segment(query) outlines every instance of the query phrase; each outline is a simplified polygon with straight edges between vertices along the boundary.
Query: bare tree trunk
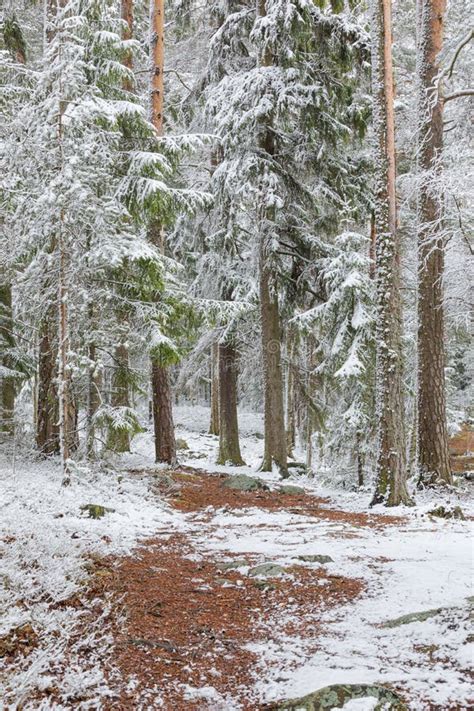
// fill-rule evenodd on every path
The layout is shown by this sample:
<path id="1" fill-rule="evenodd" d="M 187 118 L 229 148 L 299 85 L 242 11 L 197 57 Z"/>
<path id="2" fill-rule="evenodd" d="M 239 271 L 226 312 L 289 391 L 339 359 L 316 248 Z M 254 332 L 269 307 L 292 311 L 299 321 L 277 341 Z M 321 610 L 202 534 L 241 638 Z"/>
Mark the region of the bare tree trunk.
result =
<path id="1" fill-rule="evenodd" d="M 9 436 L 14 436 L 15 394 L 16 390 L 14 378 L 8 377 L 0 377 L 0 431 Z M 15 341 L 13 331 L 12 304 L 12 290 L 10 284 L 0 285 L 0 345 L 2 344 L 6 347 L 13 347 Z M 14 365 L 7 354 L 1 356 L 0 365 L 6 368 L 12 369 Z"/>
<path id="2" fill-rule="evenodd" d="M 0 275 L 0 344 L 4 343 L 6 347 L 11 348 L 15 345 L 12 299 L 12 285 L 5 279 L 5 275 Z M 0 377 L 0 431 L 9 436 L 14 436 L 15 397 L 16 393 L 16 384 L 12 377 Z M 14 52 L 12 46 L 10 50 L 18 63 L 25 65 L 26 61 L 25 47 L 22 34 L 20 34 L 19 41 L 15 42 Z M 6 368 L 14 369 L 14 365 L 8 355 L 0 357 L 0 365 Z M 0 228 L 3 223 L 0 219 Z"/>
<path id="3" fill-rule="evenodd" d="M 242 459 L 239 442 L 237 403 L 237 355 L 235 345 L 230 342 L 225 343 L 219 343 L 218 349 L 219 379 L 219 451 L 217 463 L 222 464 L 229 463 L 238 466 L 246 464 Z"/>
<path id="4" fill-rule="evenodd" d="M 288 476 L 284 411 L 283 382 L 281 364 L 281 336 L 278 295 L 274 277 L 270 264 L 269 245 L 271 241 L 271 232 L 274 228 L 274 208 L 264 207 L 261 212 L 260 220 L 259 269 L 260 312 L 261 326 L 264 391 L 264 455 L 261 467 L 261 471 L 271 471 L 274 462 L 283 478 Z M 259 142 L 262 149 L 270 157 L 275 154 L 274 134 L 271 129 L 270 120 L 261 122 Z M 261 67 L 270 67 L 274 64 L 270 48 L 266 47 L 262 50 L 259 60 Z M 266 17 L 266 0 L 257 0 L 257 16 Z"/>
<path id="5" fill-rule="evenodd" d="M 125 24 L 122 33 L 122 40 L 130 40 L 133 36 L 133 0 L 121 0 L 121 18 Z M 133 57 L 132 52 L 128 50 L 124 56 L 123 63 L 128 69 L 133 70 Z M 130 80 L 125 80 L 123 84 L 124 91 L 133 92 L 133 82 Z"/>
<path id="6" fill-rule="evenodd" d="M 284 418 L 283 383 L 281 365 L 281 336 L 277 290 L 272 289 L 271 272 L 267 265 L 268 258 L 265 252 L 264 244 L 262 239 L 260 247 L 260 266 L 259 270 L 260 284 L 260 305 L 264 390 L 264 455 L 261 471 L 271 471 L 273 462 L 276 464 L 282 476 L 288 476 L 287 463 L 286 438 Z"/>
<path id="7" fill-rule="evenodd" d="M 378 443 L 376 486 L 372 503 L 383 503 L 390 506 L 409 502 L 406 486 L 406 458 L 403 423 L 401 326 L 402 320 L 402 309 L 400 287 L 400 243 L 397 224 L 395 181 L 396 176 L 394 122 L 394 89 L 393 85 L 391 0 L 372 0 L 372 77 L 374 101 L 374 128 L 376 143 L 376 206 L 375 211 L 377 318 L 376 338 L 377 354 L 377 409 Z"/>
<path id="8" fill-rule="evenodd" d="M 173 418 L 172 403 L 172 392 L 170 378 L 169 368 L 161 366 L 155 359 L 152 364 L 153 405 L 154 417 L 155 453 L 156 462 L 163 462 L 172 465 L 176 465 L 176 447 Z"/>
<path id="9" fill-rule="evenodd" d="M 86 442 L 86 451 L 88 459 L 93 459 L 95 454 L 95 436 L 94 417 L 100 406 L 101 399 L 100 392 L 101 379 L 97 369 L 96 345 L 93 342 L 89 344 L 88 352 L 89 364 L 87 399 L 87 419 Z"/>
<path id="10" fill-rule="evenodd" d="M 58 454 L 60 450 L 59 441 L 59 419 L 57 385 L 57 340 L 52 327 L 54 323 L 54 307 L 49 307 L 40 323 L 39 330 L 38 379 L 36 446 L 43 455 L 51 455 Z"/>
<path id="11" fill-rule="evenodd" d="M 287 361 L 286 394 L 286 444 L 288 457 L 293 457 L 293 450 L 295 446 L 296 436 L 295 405 L 295 381 L 293 369 L 293 360 L 295 351 L 294 340 L 294 335 L 288 330 L 287 337 Z"/>
<path id="12" fill-rule="evenodd" d="M 218 343 L 213 343 L 211 349 L 211 410 L 209 434 L 214 435 L 219 435 L 219 348 Z"/>
<path id="13" fill-rule="evenodd" d="M 129 392 L 129 354 L 127 346 L 122 343 L 115 347 L 114 360 L 114 365 L 111 384 L 111 405 L 114 407 L 130 407 Z M 111 427 L 108 434 L 107 441 L 107 447 L 116 452 L 121 453 L 130 451 L 130 436 L 128 431 L 123 429 L 116 429 Z"/>
<path id="14" fill-rule="evenodd" d="M 453 484 L 449 458 L 446 412 L 444 321 L 443 285 L 445 240 L 443 229 L 443 209 L 441 185 L 443 137 L 443 100 L 439 83 L 439 57 L 443 44 L 443 30 L 446 7 L 446 0 L 422 0 L 421 4 L 420 23 L 420 40 L 418 44 L 418 65 L 419 99 L 418 104 L 419 138 L 418 165 L 421 178 L 418 203 L 418 462 L 420 483 L 428 487 L 440 482 Z"/>
<path id="15" fill-rule="evenodd" d="M 152 361 L 153 408 L 155 439 L 155 449 L 156 461 L 174 464 L 176 460 L 176 449 L 172 405 L 173 400 L 169 367 L 158 358 Z M 164 0 L 150 0 L 150 39 L 151 83 L 150 98 L 151 120 L 159 136 L 163 135 L 164 83 Z M 165 249 L 164 231 L 161 225 L 156 223 L 150 227 L 150 239 L 163 253 Z"/>

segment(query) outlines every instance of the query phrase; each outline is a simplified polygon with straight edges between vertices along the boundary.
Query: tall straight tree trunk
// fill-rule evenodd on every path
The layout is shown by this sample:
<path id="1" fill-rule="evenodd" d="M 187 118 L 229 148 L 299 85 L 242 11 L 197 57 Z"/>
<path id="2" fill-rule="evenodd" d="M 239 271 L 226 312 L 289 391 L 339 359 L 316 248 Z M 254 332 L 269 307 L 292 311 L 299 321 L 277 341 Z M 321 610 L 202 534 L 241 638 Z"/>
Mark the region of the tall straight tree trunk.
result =
<path id="1" fill-rule="evenodd" d="M 116 346 L 114 354 L 114 367 L 112 375 L 111 390 L 111 405 L 114 407 L 130 407 L 129 390 L 129 352 L 127 346 L 122 343 Z M 128 431 L 123 429 L 115 429 L 111 426 L 107 440 L 107 446 L 112 450 L 119 453 L 130 452 L 130 436 Z"/>
<path id="2" fill-rule="evenodd" d="M 219 435 L 219 356 L 219 348 L 218 343 L 213 343 L 211 349 L 211 409 L 209 434 L 215 435 Z"/>
<path id="3" fill-rule="evenodd" d="M 231 342 L 219 343 L 218 363 L 219 371 L 219 450 L 217 464 L 224 464 L 228 463 L 239 466 L 245 464 L 242 458 L 239 443 L 237 401 L 237 356 L 235 344 Z"/>
<path id="4" fill-rule="evenodd" d="M 168 365 L 162 362 L 160 357 L 152 360 L 153 409 L 155 440 L 155 458 L 157 462 L 165 462 L 171 464 L 176 463 L 176 447 L 172 406 L 173 400 L 170 374 Z M 150 0 L 150 42 L 151 76 L 150 100 L 151 108 L 151 121 L 160 137 L 163 133 L 164 83 L 164 0 Z M 155 223 L 149 227 L 150 240 L 164 253 L 165 247 L 164 232 L 162 225 Z"/>
<path id="5" fill-rule="evenodd" d="M 295 350 L 294 335 L 291 329 L 287 333 L 287 362 L 286 393 L 286 444 L 288 457 L 293 457 L 293 450 L 295 446 L 296 438 L 296 420 L 295 383 L 293 359 L 295 354 Z"/>
<path id="6" fill-rule="evenodd" d="M 0 376 L 0 432 L 4 433 L 9 436 L 14 435 L 15 393 L 16 391 L 14 378 L 8 377 L 4 377 Z M 0 285 L 0 344 L 4 344 L 7 347 L 13 347 L 15 342 L 13 330 L 12 297 L 12 292 L 11 283 Z M 14 365 L 9 358 L 7 353 L 0 358 L 0 363 L 3 367 L 11 369 Z"/>
<path id="7" fill-rule="evenodd" d="M 88 347 L 89 367 L 87 393 L 87 415 L 86 438 L 86 451 L 88 459 L 93 459 L 95 455 L 95 434 L 94 417 L 100 406 L 101 398 L 100 394 L 101 378 L 97 366 L 96 344 L 92 341 Z M 93 315 L 91 321 L 93 320 Z"/>
<path id="8" fill-rule="evenodd" d="M 174 430 L 172 392 L 170 377 L 169 367 L 160 365 L 159 360 L 153 360 L 152 367 L 153 404 L 154 424 L 155 448 L 156 462 L 165 462 L 172 465 L 176 464 L 176 446 Z"/>
<path id="9" fill-rule="evenodd" d="M 278 295 L 276 281 L 270 265 L 269 247 L 272 240 L 275 214 L 274 208 L 262 207 L 260 219 L 260 235 L 258 272 L 259 276 L 260 306 L 264 392 L 264 455 L 261 467 L 261 471 L 271 471 L 274 462 L 283 477 L 288 476 L 284 413 L 283 382 L 281 363 L 281 334 Z M 271 119 L 261 121 L 259 141 L 261 149 L 271 158 L 275 153 L 274 133 L 271 129 Z M 272 67 L 273 57 L 268 47 L 264 47 L 261 52 L 259 62 L 261 67 Z M 266 0 L 257 0 L 257 17 L 266 17 Z M 264 194 L 261 200 L 266 200 Z"/>
<path id="10" fill-rule="evenodd" d="M 439 57 L 443 44 L 443 28 L 446 9 L 446 0 L 420 0 L 420 31 L 417 73 L 419 94 L 418 105 L 419 142 L 418 161 L 420 180 L 418 203 L 418 443 L 418 465 L 421 484 L 431 486 L 439 482 L 453 484 L 449 458 L 446 411 L 443 280 L 444 268 L 445 238 L 443 231 L 443 208 L 440 182 L 442 169 L 443 129 L 443 100 L 438 77 L 440 72 Z"/>
<path id="11" fill-rule="evenodd" d="M 60 452 L 59 438 L 59 417 L 57 385 L 57 336 L 54 328 L 55 320 L 55 312 L 54 307 L 50 305 L 40 323 L 39 330 L 38 365 L 38 382 L 36 428 L 36 446 L 43 455 L 54 455 Z"/>
<path id="12" fill-rule="evenodd" d="M 13 315 L 12 286 L 5 274 L 0 274 L 0 344 L 3 343 L 11 349 L 15 344 Z M 0 431 L 9 436 L 14 436 L 15 397 L 16 393 L 16 384 L 12 377 L 0 377 Z M 19 64 L 26 65 L 25 45 L 23 41 L 17 41 L 14 48 L 9 49 Z M 0 358 L 0 365 L 6 368 L 15 369 L 7 353 Z M 22 34 L 19 39 L 23 40 Z M 2 222 L 0 220 L 0 229 Z"/>
<path id="13" fill-rule="evenodd" d="M 122 40 L 130 40 L 133 36 L 133 22 L 134 18 L 133 7 L 133 0 L 121 0 L 121 19 L 123 20 L 124 24 L 122 31 Z M 129 69 L 133 70 L 133 59 L 132 52 L 128 49 L 122 63 Z M 133 82 L 130 80 L 125 80 L 123 84 L 124 90 L 131 92 L 133 89 Z"/>
<path id="14" fill-rule="evenodd" d="M 402 385 L 402 351 L 401 338 L 402 308 L 400 288 L 400 241 L 397 228 L 395 139 L 394 126 L 394 88 L 393 84 L 391 0 L 372 0 L 372 79 L 374 103 L 374 128 L 376 144 L 376 197 L 375 206 L 377 323 L 376 332 L 377 366 L 376 372 L 378 444 L 376 478 L 376 486 L 372 503 L 383 503 L 390 506 L 409 502 L 406 486 L 406 456 L 404 439 Z"/>

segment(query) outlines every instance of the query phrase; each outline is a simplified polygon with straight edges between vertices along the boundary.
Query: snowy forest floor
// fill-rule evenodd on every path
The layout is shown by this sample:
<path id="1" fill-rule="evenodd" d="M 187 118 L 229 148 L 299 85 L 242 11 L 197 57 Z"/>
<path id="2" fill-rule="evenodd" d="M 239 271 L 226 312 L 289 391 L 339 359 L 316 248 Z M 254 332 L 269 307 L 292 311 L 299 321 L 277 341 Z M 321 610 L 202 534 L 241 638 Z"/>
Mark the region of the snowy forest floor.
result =
<path id="1" fill-rule="evenodd" d="M 237 469 L 214 466 L 217 438 L 207 435 L 208 411 L 204 408 L 177 408 L 178 437 L 185 439 L 190 449 L 182 452 L 182 465 L 166 473 L 154 466 L 151 436 L 139 436 L 133 452 L 96 469 L 84 468 L 75 472 L 71 486 L 63 487 L 56 463 L 17 459 L 13 468 L 11 452 L 3 452 L 0 462 L 1 503 L 0 616 L 0 709 L 147 709 L 221 711 L 271 709 L 276 701 L 299 697 L 331 684 L 381 683 L 394 688 L 413 710 L 471 708 L 473 638 L 470 629 L 473 497 L 468 483 L 463 491 L 419 495 L 414 509 L 368 509 L 369 493 L 331 490 L 304 476 L 289 482 L 304 488 L 304 493 L 282 493 L 276 474 L 257 475 L 268 488 L 248 492 L 226 487 L 230 477 L 244 473 L 253 475 L 262 448 L 260 416 L 241 415 L 243 456 L 249 466 Z M 462 507 L 467 520 L 433 518 L 427 513 L 439 504 Z M 95 520 L 81 507 L 92 503 L 108 508 L 104 516 Z M 346 704 L 345 709 L 374 709 L 374 698 Z"/>

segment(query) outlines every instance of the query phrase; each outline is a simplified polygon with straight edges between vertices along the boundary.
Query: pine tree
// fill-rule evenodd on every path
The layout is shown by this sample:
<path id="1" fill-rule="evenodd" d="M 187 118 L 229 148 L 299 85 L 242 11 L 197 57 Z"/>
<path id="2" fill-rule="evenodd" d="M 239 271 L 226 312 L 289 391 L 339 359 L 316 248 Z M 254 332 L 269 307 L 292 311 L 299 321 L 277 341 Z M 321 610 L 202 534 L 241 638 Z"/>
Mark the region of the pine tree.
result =
<path id="1" fill-rule="evenodd" d="M 418 78 L 419 146 L 418 150 L 420 176 L 418 206 L 418 391 L 417 395 L 418 417 L 418 462 L 420 482 L 429 486 L 439 482 L 452 483 L 452 478 L 449 458 L 446 413 L 444 299 L 445 230 L 441 189 L 443 137 L 443 101 L 440 74 L 439 58 L 443 43 L 444 20 L 446 7 L 444 0 L 424 0 L 420 5 L 420 36 L 418 46 L 417 70 Z"/>
<path id="2" fill-rule="evenodd" d="M 376 479 L 376 488 L 372 503 L 383 503 L 390 506 L 409 502 L 406 486 L 406 472 L 402 380 L 401 312 L 400 273 L 400 240 L 397 222 L 394 111 L 394 94 L 392 56 L 391 0 L 373 0 L 371 17 L 372 31 L 372 83 L 373 87 L 376 176 L 375 215 L 376 247 L 376 292 L 377 314 L 376 342 L 377 352 L 377 409 L 378 445 Z"/>

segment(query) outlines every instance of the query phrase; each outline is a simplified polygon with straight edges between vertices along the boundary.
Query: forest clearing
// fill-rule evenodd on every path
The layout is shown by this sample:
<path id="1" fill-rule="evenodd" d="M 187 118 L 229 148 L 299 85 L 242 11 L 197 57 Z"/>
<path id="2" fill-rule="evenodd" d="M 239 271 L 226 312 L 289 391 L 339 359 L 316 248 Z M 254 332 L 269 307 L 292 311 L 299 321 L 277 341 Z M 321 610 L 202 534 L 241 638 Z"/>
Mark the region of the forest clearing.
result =
<path id="1" fill-rule="evenodd" d="M 474 362 L 473 335 L 474 180 L 472 143 L 474 40 L 468 0 L 3 0 L 0 9 L 0 711 L 53 711 L 465 711 L 474 708 L 473 677 Z"/>

